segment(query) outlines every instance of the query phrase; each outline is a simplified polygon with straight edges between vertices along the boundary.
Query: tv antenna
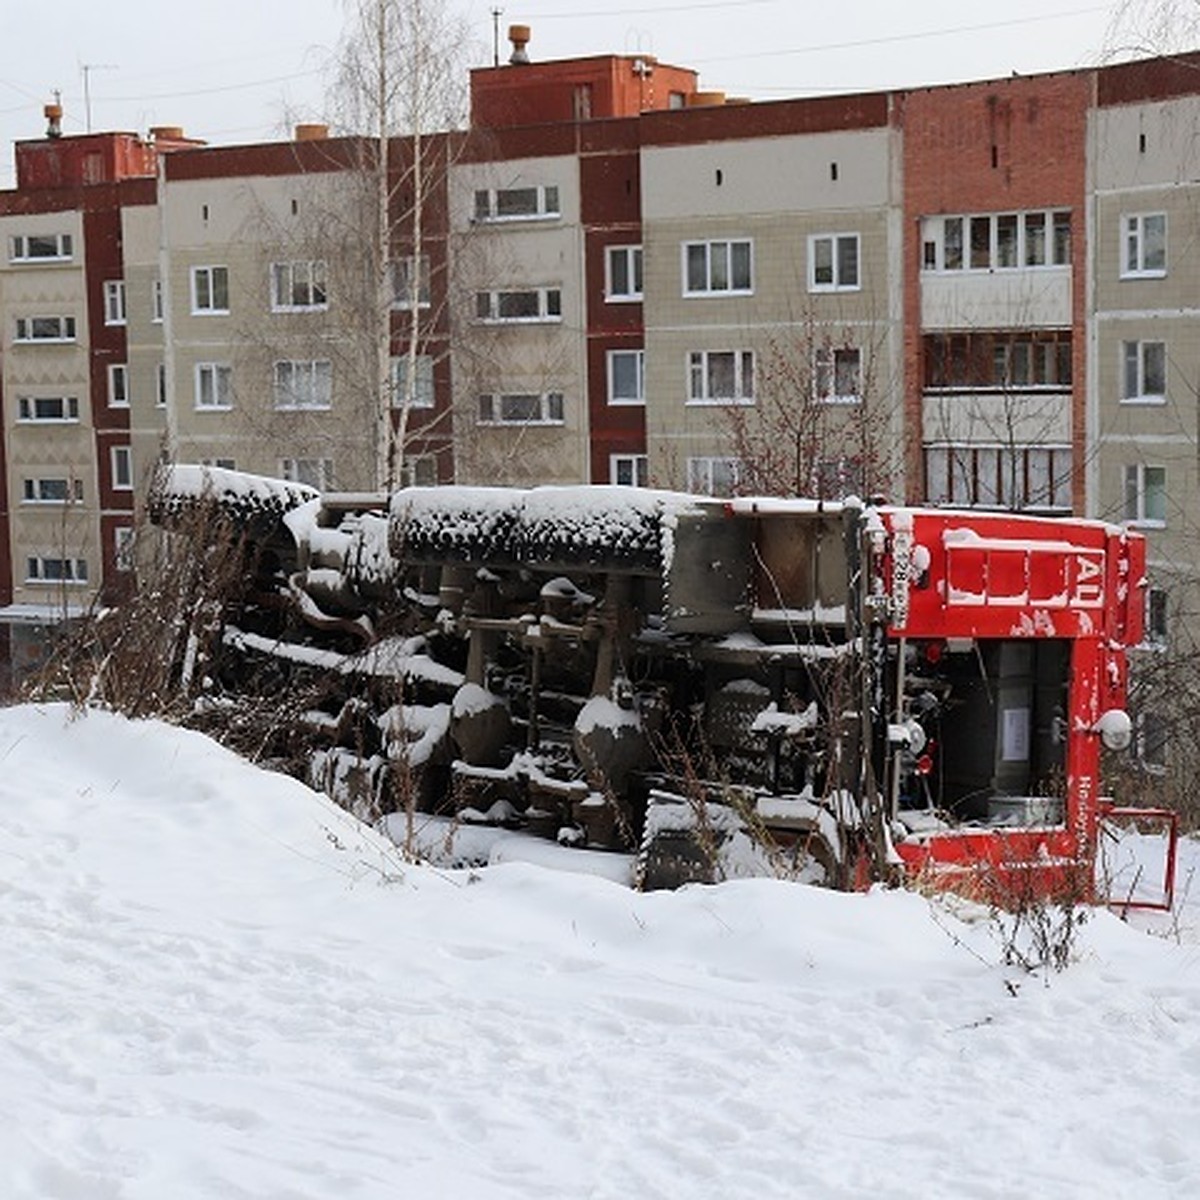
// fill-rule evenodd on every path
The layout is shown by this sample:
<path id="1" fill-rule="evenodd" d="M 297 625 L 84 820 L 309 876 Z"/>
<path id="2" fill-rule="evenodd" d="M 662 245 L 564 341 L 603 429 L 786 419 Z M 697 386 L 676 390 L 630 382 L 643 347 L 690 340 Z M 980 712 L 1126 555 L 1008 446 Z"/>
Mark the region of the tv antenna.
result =
<path id="1" fill-rule="evenodd" d="M 90 86 L 90 75 L 92 71 L 117 69 L 117 64 L 87 63 L 81 63 L 80 68 L 82 76 L 85 113 L 85 132 L 92 133 Z"/>

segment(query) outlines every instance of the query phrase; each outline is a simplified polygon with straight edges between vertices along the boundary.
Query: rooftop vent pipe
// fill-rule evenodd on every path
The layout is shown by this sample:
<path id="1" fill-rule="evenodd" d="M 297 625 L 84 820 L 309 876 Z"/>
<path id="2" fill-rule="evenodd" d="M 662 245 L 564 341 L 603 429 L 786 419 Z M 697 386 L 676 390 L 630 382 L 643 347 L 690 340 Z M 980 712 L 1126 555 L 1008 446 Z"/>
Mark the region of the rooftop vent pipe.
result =
<path id="1" fill-rule="evenodd" d="M 44 106 L 44 116 L 47 122 L 46 138 L 55 139 L 62 137 L 61 119 L 63 114 L 62 105 L 57 103 L 49 103 Z"/>
<path id="2" fill-rule="evenodd" d="M 527 25 L 509 25 L 508 35 L 513 47 L 509 62 L 513 65 L 524 65 L 530 62 L 526 49 L 531 36 L 531 28 Z"/>

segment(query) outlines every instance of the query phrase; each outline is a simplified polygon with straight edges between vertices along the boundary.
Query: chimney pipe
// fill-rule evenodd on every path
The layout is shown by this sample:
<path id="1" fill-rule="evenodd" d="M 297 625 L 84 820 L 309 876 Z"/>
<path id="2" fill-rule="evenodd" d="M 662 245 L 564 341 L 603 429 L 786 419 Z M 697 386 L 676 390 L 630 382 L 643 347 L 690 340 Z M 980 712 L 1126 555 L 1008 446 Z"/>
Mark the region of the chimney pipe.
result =
<path id="1" fill-rule="evenodd" d="M 47 122 L 46 138 L 57 139 L 62 137 L 61 119 L 63 114 L 62 105 L 56 102 L 44 105 L 44 116 Z"/>
<path id="2" fill-rule="evenodd" d="M 526 49 L 532 32 L 528 25 L 514 25 L 509 26 L 508 33 L 513 49 L 509 61 L 513 65 L 524 65 L 530 62 Z"/>

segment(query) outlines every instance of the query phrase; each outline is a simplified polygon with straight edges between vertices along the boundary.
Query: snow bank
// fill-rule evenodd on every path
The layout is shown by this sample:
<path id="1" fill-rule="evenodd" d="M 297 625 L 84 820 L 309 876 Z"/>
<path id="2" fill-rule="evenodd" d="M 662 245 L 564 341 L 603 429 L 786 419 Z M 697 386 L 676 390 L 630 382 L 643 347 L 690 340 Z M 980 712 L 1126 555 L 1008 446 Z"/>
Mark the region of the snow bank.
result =
<path id="1" fill-rule="evenodd" d="M 1083 928 L 1074 967 L 1046 981 L 1001 967 L 997 936 L 978 910 L 931 904 L 913 893 L 841 895 L 764 880 L 641 895 L 607 881 L 516 862 L 474 873 L 406 867 L 395 848 L 298 783 L 254 770 L 195 733 L 93 713 L 73 722 L 63 707 L 0 710 L 0 944 L 5 948 L 0 993 L 0 1192 L 6 1200 L 391 1199 L 403 1195 L 500 1200 L 552 1197 L 793 1200 L 797 1197 L 1177 1197 L 1200 1191 L 1200 1153 L 1192 1115 L 1200 1100 L 1200 961 L 1195 902 L 1154 938 L 1099 912 Z M 1182 881 L 1200 857 L 1189 843 Z"/>

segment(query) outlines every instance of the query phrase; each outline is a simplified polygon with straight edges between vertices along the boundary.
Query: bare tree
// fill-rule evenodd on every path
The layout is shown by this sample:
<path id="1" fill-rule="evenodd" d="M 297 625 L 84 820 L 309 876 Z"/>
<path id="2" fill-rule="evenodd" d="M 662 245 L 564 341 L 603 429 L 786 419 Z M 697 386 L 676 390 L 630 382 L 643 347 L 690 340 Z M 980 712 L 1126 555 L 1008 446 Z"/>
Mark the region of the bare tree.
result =
<path id="1" fill-rule="evenodd" d="M 374 295 L 375 396 L 378 424 L 376 480 L 386 490 L 396 485 L 418 397 L 418 361 L 436 329 L 429 307 L 431 289 L 430 225 L 441 226 L 441 271 L 445 272 L 445 210 L 434 216 L 433 206 L 445 203 L 445 182 L 452 152 L 448 131 L 461 127 L 465 114 L 462 61 L 468 42 L 464 25 L 437 0 L 346 0 L 346 26 L 336 59 L 335 120 L 343 129 L 363 135 L 358 178 L 374 210 L 361 232 L 370 249 L 370 293 Z M 406 367 L 397 377 L 392 368 L 393 337 L 399 345 Z M 400 309 L 401 319 L 394 323 L 394 308 Z"/>
<path id="2" fill-rule="evenodd" d="M 758 359 L 754 404 L 732 406 L 725 412 L 725 436 L 739 464 L 738 490 L 746 494 L 802 496 L 823 499 L 894 494 L 901 472 L 894 432 L 898 401 L 888 381 L 881 335 L 863 340 L 861 327 L 821 324 L 808 312 L 794 324 L 771 336 Z"/>

